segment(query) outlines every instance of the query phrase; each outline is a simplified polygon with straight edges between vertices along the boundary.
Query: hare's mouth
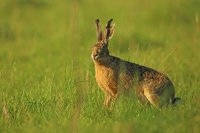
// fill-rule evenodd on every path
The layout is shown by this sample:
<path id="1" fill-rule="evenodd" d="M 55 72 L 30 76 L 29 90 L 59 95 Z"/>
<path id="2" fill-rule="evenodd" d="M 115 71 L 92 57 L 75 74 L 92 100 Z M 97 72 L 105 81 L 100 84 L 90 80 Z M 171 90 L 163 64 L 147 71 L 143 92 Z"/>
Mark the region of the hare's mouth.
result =
<path id="1" fill-rule="evenodd" d="M 99 55 L 97 53 L 95 56 L 94 54 L 94 58 L 95 60 L 99 58 Z"/>
<path id="2" fill-rule="evenodd" d="M 93 54 L 93 53 L 92 51 L 91 57 L 93 60 L 97 60 L 99 57 L 99 55 L 97 54 Z"/>
<path id="3" fill-rule="evenodd" d="M 98 59 L 99 55 L 97 53 L 96 55 L 92 55 L 92 59 L 94 60 Z"/>

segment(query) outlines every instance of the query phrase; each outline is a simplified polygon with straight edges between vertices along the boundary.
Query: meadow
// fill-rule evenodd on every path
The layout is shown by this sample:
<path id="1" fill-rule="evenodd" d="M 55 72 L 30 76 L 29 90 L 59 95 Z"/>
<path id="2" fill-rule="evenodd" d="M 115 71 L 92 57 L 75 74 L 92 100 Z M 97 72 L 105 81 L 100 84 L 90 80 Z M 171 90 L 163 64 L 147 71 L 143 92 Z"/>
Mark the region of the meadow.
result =
<path id="1" fill-rule="evenodd" d="M 151 1 L 145 0 L 109 1 L 77 0 L 0 0 L 0 133 L 21 132 L 79 132 L 92 133 L 107 132 L 126 133 L 130 132 L 167 133 L 196 133 L 200 132 L 200 66 L 200 0 L 175 0 L 171 1 L 163 0 L 155 0 Z M 95 80 L 94 73 L 94 66 L 91 57 L 91 48 L 96 42 L 96 36 L 94 23 L 96 18 L 99 18 L 103 28 L 108 19 L 113 18 L 115 25 L 115 33 L 109 44 L 110 53 L 123 59 L 153 68 L 168 75 L 174 84 L 176 92 L 176 96 L 181 97 L 181 102 L 175 106 L 159 109 L 149 106 L 144 106 L 139 103 L 134 95 L 129 97 L 123 96 L 119 98 L 112 112 L 103 109 L 102 106 L 104 98 L 104 94 L 99 88 Z"/>

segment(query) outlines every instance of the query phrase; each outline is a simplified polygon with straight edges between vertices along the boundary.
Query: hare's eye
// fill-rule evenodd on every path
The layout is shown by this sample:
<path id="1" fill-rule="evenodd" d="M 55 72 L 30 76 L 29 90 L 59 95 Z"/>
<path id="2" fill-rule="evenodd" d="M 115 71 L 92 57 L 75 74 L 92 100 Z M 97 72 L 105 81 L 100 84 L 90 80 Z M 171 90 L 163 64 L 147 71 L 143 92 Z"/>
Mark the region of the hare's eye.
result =
<path id="1" fill-rule="evenodd" d="M 103 45 L 102 49 L 107 49 L 107 45 Z"/>

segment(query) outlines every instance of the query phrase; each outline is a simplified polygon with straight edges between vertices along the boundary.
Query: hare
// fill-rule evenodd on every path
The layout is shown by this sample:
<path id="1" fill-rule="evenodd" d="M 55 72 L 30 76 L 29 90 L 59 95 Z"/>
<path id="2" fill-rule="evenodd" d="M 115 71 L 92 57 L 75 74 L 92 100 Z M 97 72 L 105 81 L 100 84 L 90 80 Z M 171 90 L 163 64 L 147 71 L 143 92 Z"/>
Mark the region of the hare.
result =
<path id="1" fill-rule="evenodd" d="M 113 56 L 109 54 L 108 45 L 109 40 L 113 37 L 114 29 L 115 24 L 111 25 L 112 19 L 108 21 L 106 26 L 104 32 L 101 31 L 99 20 L 97 18 L 96 22 L 97 42 L 93 47 L 91 56 L 93 60 L 95 68 L 95 77 L 99 87 L 104 91 L 105 95 L 104 106 L 107 107 L 112 105 L 111 101 L 116 99 L 122 91 L 128 91 L 135 88 L 135 94 L 137 95 L 138 99 L 141 103 L 149 103 L 156 107 L 160 107 L 175 103 L 176 100 L 174 87 L 172 83 L 168 77 L 162 73 L 150 68 L 133 63 L 129 62 Z"/>

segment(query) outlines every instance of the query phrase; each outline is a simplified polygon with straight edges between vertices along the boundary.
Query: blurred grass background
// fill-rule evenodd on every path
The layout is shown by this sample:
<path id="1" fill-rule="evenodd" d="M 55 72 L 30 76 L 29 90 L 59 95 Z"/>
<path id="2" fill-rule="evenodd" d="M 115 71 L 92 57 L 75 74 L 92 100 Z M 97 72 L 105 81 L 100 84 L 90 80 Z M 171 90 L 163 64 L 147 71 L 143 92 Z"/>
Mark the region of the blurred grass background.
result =
<path id="1" fill-rule="evenodd" d="M 155 0 L 151 1 L 145 0 L 109 1 L 75 0 L 0 0 L 0 132 L 112 132 L 182 132 L 199 132 L 200 114 L 200 97 L 200 77 L 200 52 L 200 0 L 175 0 L 171 1 L 163 0 Z M 94 68 L 93 63 L 90 57 L 92 45 L 96 43 L 96 37 L 94 24 L 95 18 L 99 18 L 103 28 L 108 19 L 113 18 L 116 25 L 114 37 L 110 42 L 109 46 L 111 54 L 130 61 L 154 68 L 168 75 L 175 85 L 177 95 L 183 99 L 180 105 L 160 110 L 154 108 L 141 106 L 135 97 L 123 97 L 119 99 L 112 113 L 106 111 L 102 109 L 103 99 L 104 95 L 98 87 L 94 78 Z"/>

